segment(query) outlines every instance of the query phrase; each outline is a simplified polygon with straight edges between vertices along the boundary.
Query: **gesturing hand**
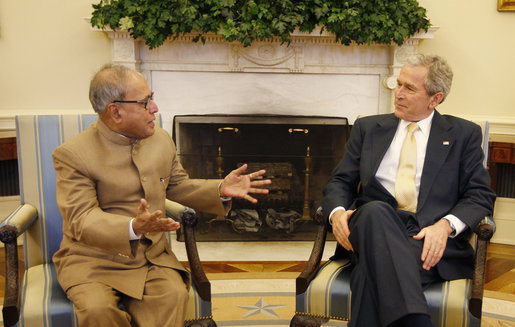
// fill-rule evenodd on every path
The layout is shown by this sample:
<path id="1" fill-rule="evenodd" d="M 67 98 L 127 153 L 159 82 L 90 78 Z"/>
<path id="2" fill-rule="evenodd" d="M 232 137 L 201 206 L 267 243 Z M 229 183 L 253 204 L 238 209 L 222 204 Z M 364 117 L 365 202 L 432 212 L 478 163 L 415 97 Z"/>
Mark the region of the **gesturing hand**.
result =
<path id="1" fill-rule="evenodd" d="M 252 180 L 265 174 L 266 170 L 260 170 L 247 175 L 241 175 L 247 170 L 247 163 L 227 174 L 220 187 L 220 195 L 226 197 L 237 197 L 245 199 L 253 203 L 257 203 L 257 200 L 247 193 L 268 194 L 269 189 L 257 188 L 257 186 L 261 186 L 271 184 L 271 180 L 268 179 L 264 180 Z"/>
<path id="2" fill-rule="evenodd" d="M 162 214 L 161 210 L 153 211 L 155 212 L 150 213 L 147 208 L 147 202 L 145 199 L 141 199 L 137 214 L 132 224 L 133 229 L 136 234 L 143 234 L 149 232 L 163 232 L 174 231 L 180 228 L 180 223 L 177 222 L 170 218 L 159 218 Z"/>

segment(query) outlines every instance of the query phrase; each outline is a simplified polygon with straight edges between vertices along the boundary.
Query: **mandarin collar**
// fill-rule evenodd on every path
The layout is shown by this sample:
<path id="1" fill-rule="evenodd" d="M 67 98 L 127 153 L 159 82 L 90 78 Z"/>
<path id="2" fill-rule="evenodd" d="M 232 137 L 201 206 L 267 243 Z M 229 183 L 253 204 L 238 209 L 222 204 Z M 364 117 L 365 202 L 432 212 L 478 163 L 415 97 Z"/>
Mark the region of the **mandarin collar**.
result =
<path id="1" fill-rule="evenodd" d="M 112 130 L 100 119 L 98 119 L 97 122 L 97 127 L 101 135 L 103 136 L 110 141 L 117 144 L 122 145 L 134 145 L 134 144 L 138 143 L 139 139 L 135 139 L 127 137 Z"/>

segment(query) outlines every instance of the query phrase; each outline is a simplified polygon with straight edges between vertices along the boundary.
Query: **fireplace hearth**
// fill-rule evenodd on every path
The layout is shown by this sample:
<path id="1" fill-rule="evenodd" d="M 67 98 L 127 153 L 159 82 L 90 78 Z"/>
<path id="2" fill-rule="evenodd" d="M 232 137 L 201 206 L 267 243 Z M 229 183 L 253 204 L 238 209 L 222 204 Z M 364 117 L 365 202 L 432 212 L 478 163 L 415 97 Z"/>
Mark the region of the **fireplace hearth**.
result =
<path id="1" fill-rule="evenodd" d="M 350 132 L 350 127 L 346 118 L 335 117 L 269 115 L 179 115 L 174 117 L 172 135 L 176 144 L 179 159 L 191 178 L 222 178 L 232 170 L 247 162 L 249 172 L 265 168 L 266 174 L 261 178 L 272 179 L 272 184 L 267 187 L 270 191 L 268 195 L 257 195 L 258 203 L 254 204 L 240 199 L 233 199 L 232 209 L 227 216 L 216 216 L 199 212 L 199 224 L 196 237 L 198 241 L 269 241 L 312 240 L 316 229 L 312 218 L 316 209 L 320 206 L 323 190 L 331 172 L 344 154 L 344 147 Z M 179 229 L 177 238 L 182 242 L 182 235 Z"/>

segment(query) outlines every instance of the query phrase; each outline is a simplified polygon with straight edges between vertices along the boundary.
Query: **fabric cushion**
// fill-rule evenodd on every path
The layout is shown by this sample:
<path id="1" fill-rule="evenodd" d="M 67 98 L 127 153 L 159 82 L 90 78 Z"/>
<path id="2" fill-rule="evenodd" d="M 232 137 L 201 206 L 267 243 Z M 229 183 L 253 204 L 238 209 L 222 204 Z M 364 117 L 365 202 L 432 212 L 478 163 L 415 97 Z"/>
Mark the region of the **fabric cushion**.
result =
<path id="1" fill-rule="evenodd" d="M 24 327 L 69 326 L 77 326 L 78 324 L 74 315 L 73 304 L 68 299 L 57 280 L 57 276 L 54 264 L 43 264 L 29 268 L 25 273 L 20 286 L 20 319 L 17 326 Z"/>
<path id="2" fill-rule="evenodd" d="M 201 298 L 197 292 L 193 284 L 189 291 L 189 297 L 185 319 L 186 322 L 212 318 L 212 313 L 211 302 L 206 301 Z"/>
<path id="3" fill-rule="evenodd" d="M 38 216 L 34 223 L 24 234 L 24 245 L 25 273 L 20 286 L 20 317 L 19 326 L 41 327 L 46 326 L 77 326 L 72 304 L 58 283 L 55 267 L 52 261 L 53 254 L 59 248 L 62 237 L 62 218 L 56 203 L 56 174 L 53 166 L 52 155 L 54 148 L 83 131 L 92 123 L 98 119 L 98 114 L 76 114 L 74 115 L 29 115 L 16 117 L 21 200 L 22 204 L 28 203 L 37 208 Z M 200 298 L 193 286 L 190 290 L 190 297 L 186 319 L 192 321 L 211 316 L 211 303 L 205 301 Z M 162 126 L 160 115 L 156 113 L 156 126 Z"/>
<path id="4" fill-rule="evenodd" d="M 351 305 L 350 277 L 352 268 L 348 259 L 330 260 L 321 267 L 305 292 L 296 296 L 296 314 L 306 315 L 336 320 L 348 321 L 350 317 Z M 480 326 L 480 320 L 472 316 L 468 309 L 468 300 L 471 289 L 471 279 L 461 279 L 432 285 L 424 292 L 429 308 L 431 318 L 435 326 L 469 327 Z"/>

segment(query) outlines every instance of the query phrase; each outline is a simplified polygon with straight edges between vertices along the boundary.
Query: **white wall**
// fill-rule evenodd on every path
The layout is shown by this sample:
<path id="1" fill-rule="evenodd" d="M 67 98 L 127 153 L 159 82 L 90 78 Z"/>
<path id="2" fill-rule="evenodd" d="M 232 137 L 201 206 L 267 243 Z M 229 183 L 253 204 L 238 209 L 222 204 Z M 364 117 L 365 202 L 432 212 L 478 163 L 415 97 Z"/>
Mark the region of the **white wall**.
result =
<path id="1" fill-rule="evenodd" d="M 420 5 L 426 8 L 432 24 L 440 27 L 434 38 L 422 41 L 420 45 L 421 52 L 439 54 L 445 57 L 453 67 L 454 75 L 453 85 L 449 96 L 440 107 L 441 112 L 465 116 L 471 115 L 478 116 L 484 116 L 492 121 L 515 123 L 515 65 L 513 61 L 515 57 L 515 12 L 497 12 L 497 0 L 452 1 L 444 0 L 419 0 Z M 515 129 L 510 132 L 515 135 Z"/>
<path id="2" fill-rule="evenodd" d="M 0 6 L 0 115 L 5 116 L 25 112 L 58 112 L 92 110 L 88 98 L 89 81 L 95 71 L 103 64 L 110 61 L 110 42 L 103 33 L 93 32 L 89 24 L 83 19 L 92 15 L 92 0 L 74 0 L 70 1 L 54 0 L 2 0 Z"/>
<path id="3" fill-rule="evenodd" d="M 93 73 L 111 58 L 110 42 L 103 32 L 93 31 L 83 18 L 91 16 L 92 4 L 99 1 L 83 0 L 64 1 L 54 0 L 2 0 L 0 6 L 0 116 L 11 116 L 20 112 L 46 112 L 91 111 L 87 95 L 89 81 Z M 440 54 L 446 57 L 454 68 L 455 78 L 451 95 L 439 110 L 458 115 L 485 115 L 495 119 L 514 121 L 515 94 L 513 77 L 515 73 L 515 45 L 513 33 L 515 29 L 515 12 L 498 12 L 496 8 L 497 0 L 450 1 L 446 0 L 420 0 L 420 4 L 428 9 L 428 16 L 433 24 L 440 27 L 433 39 L 424 40 L 420 42 L 421 51 Z"/>
<path id="4" fill-rule="evenodd" d="M 21 113 L 61 113 L 82 111 L 92 112 L 87 96 L 89 81 L 95 71 L 111 59 L 111 46 L 108 38 L 103 32 L 93 31 L 83 18 L 91 16 L 91 4 L 99 2 L 88 0 L 1 0 L 0 8 L 0 136 L 13 127 L 12 116 Z M 428 15 L 433 25 L 440 27 L 434 38 L 421 41 L 420 48 L 422 52 L 439 54 L 447 58 L 454 70 L 455 75 L 453 88 L 449 97 L 439 108 L 441 112 L 478 119 L 487 119 L 493 123 L 493 139 L 515 142 L 515 65 L 512 60 L 515 56 L 515 12 L 497 12 L 497 0 L 450 1 L 446 0 L 419 0 L 420 4 L 428 9 Z M 511 207 L 505 210 L 509 219 L 513 219 L 515 209 Z"/>

